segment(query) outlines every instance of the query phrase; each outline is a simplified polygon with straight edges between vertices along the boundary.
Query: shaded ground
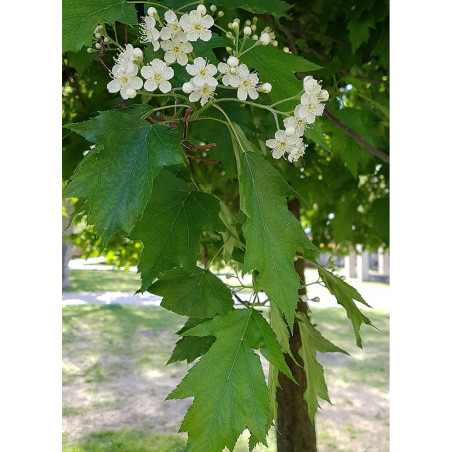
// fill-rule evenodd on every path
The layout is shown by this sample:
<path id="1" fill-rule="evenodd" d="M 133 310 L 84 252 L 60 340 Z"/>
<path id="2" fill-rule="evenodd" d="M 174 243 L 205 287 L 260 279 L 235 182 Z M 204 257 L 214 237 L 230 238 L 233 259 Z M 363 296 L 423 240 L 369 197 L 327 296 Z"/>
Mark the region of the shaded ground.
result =
<path id="1" fill-rule="evenodd" d="M 158 307 L 115 306 L 90 306 L 64 306 L 63 311 L 63 428 L 67 444 L 75 443 L 90 433 L 129 427 L 146 433 L 175 434 L 191 400 L 164 401 L 165 397 L 180 381 L 188 370 L 185 364 L 165 365 L 178 338 L 174 333 L 182 326 L 184 318 Z M 363 332 L 365 351 L 354 346 L 351 325 L 342 310 L 331 308 L 316 308 L 312 317 L 326 337 L 349 352 L 353 357 L 339 354 L 324 354 L 319 357 L 325 368 L 332 406 L 325 402 L 321 402 L 323 409 L 316 418 L 320 451 L 389 451 L 388 353 L 388 313 L 373 312 L 369 315 L 381 332 L 367 326 Z M 262 448 L 257 450 L 275 450 L 274 432 L 270 432 L 269 449 Z M 243 437 L 235 450 L 239 452 L 247 450 Z M 69 450 L 94 450 L 87 448 Z"/>

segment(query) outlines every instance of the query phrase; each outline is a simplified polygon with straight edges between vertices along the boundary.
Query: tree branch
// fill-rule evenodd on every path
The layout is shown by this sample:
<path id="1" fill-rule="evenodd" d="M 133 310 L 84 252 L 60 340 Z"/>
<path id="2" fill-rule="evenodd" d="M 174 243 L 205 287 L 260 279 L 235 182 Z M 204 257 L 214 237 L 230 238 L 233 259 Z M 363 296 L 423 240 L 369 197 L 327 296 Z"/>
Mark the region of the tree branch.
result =
<path id="1" fill-rule="evenodd" d="M 341 129 L 347 134 L 373 154 L 386 163 L 389 163 L 389 156 L 373 146 L 366 140 L 361 136 L 352 130 L 338 119 L 326 108 L 324 110 L 325 115 L 337 126 Z"/>

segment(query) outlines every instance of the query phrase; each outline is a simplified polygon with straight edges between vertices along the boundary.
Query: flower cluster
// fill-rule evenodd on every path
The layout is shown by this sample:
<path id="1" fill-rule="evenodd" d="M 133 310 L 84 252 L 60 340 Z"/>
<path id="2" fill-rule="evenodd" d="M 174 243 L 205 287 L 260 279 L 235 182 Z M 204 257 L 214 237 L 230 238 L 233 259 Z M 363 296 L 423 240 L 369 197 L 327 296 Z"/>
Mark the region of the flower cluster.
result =
<path id="1" fill-rule="evenodd" d="M 290 116 L 284 119 L 285 130 L 278 130 L 275 134 L 275 138 L 266 141 L 266 145 L 271 149 L 272 155 L 276 160 L 287 154 L 287 159 L 291 162 L 297 161 L 305 153 L 306 145 L 303 141 L 303 137 L 306 126 L 315 122 L 315 118 L 322 115 L 324 110 L 324 106 L 323 102 L 327 101 L 329 97 L 328 91 L 322 89 L 321 84 L 310 76 L 306 76 L 303 81 L 304 92 L 300 99 L 300 104 L 296 106 L 293 116 Z"/>

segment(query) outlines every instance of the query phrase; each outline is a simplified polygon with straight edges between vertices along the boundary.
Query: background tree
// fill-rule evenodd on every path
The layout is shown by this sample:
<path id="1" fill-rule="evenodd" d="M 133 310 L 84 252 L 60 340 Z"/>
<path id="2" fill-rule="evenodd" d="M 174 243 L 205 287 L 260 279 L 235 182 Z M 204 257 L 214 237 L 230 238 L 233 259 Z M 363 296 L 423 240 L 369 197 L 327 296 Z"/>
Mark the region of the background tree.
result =
<path id="1" fill-rule="evenodd" d="M 274 15 L 260 14 L 257 23 L 259 28 L 272 27 L 279 48 L 287 47 L 293 56 L 278 53 L 276 66 L 269 61 L 258 69 L 261 79 L 273 83 L 273 93 L 289 91 L 296 79 L 291 80 L 287 74 L 299 66 L 287 67 L 303 57 L 321 68 L 315 71 L 315 78 L 320 79 L 330 95 L 325 112 L 305 134 L 310 144 L 305 156 L 294 166 L 283 160 L 265 160 L 281 173 L 295 191 L 301 193 L 305 201 L 300 203 L 290 195 L 289 209 L 303 224 L 311 229 L 312 241 L 320 249 L 334 245 L 334 254 L 346 254 L 351 246 L 361 244 L 371 249 L 389 245 L 388 221 L 389 203 L 388 129 L 389 125 L 388 90 L 388 3 L 347 1 L 337 2 L 326 0 L 307 3 L 298 2 L 286 13 L 284 2 L 270 2 L 264 8 L 255 2 L 238 2 L 243 9 L 228 11 L 217 21 L 224 29 L 237 16 L 243 21 L 252 19 L 254 13 L 272 12 L 269 4 L 278 12 Z M 191 144 L 215 143 L 216 147 L 204 151 L 198 159 L 189 159 L 189 173 L 180 173 L 181 177 L 195 182 L 200 191 L 218 196 L 223 202 L 222 219 L 228 227 L 228 232 L 202 231 L 200 261 L 215 263 L 232 262 L 241 269 L 247 242 L 242 229 L 246 219 L 240 199 L 236 160 L 232 149 L 238 144 L 230 135 L 228 126 L 216 120 L 223 118 L 220 111 L 210 108 L 208 113 L 214 120 L 189 123 L 186 139 Z M 63 57 L 63 82 L 64 124 L 77 123 L 96 116 L 98 111 L 119 110 L 140 103 L 138 98 L 122 101 L 105 90 L 110 77 L 101 65 L 113 66 L 112 52 L 100 57 L 83 49 L 77 52 L 68 50 Z M 301 386 L 296 386 L 280 372 L 279 380 L 282 390 L 277 390 L 278 410 L 278 449 L 286 451 L 315 451 L 315 430 L 308 404 L 303 397 L 308 379 L 304 367 L 298 366 L 286 355 L 287 364 Z M 248 105 L 243 109 L 239 102 L 221 103 L 224 112 L 238 124 L 246 137 L 242 140 L 265 155 L 270 156 L 264 137 L 270 137 L 276 129 L 272 115 L 257 107 Z M 68 180 L 93 143 L 79 134 L 65 129 L 63 143 L 63 180 Z M 86 229 L 78 235 L 89 239 L 91 252 L 120 250 L 123 245 L 133 243 L 143 235 L 115 233 L 110 241 L 102 241 L 90 230 Z M 297 308 L 297 321 L 289 340 L 290 348 L 282 350 L 291 354 L 304 366 L 300 352 L 303 328 L 310 328 L 307 304 L 300 301 Z M 129 42 L 138 42 L 138 29 L 132 20 L 125 20 L 129 27 L 116 23 L 115 32 L 120 36 L 128 36 Z M 211 58 L 219 61 L 228 56 L 224 42 L 217 41 L 217 46 L 205 49 Z M 149 96 L 148 100 L 155 109 L 169 105 L 169 98 Z M 304 281 L 304 260 L 298 259 L 295 264 L 300 281 Z M 249 66 L 258 68 L 259 64 L 251 51 L 244 60 Z M 306 72 L 296 72 L 301 80 L 317 67 L 305 63 Z M 74 212 L 83 212 L 86 200 L 81 197 Z M 162 122 L 167 119 L 157 111 L 150 122 Z M 145 63 L 155 54 L 149 44 L 145 53 Z M 334 292 L 334 284 L 324 275 L 323 282 Z M 162 2 L 175 8 L 184 4 L 176 2 Z M 163 290 L 160 284 L 151 288 L 155 294 Z M 276 310 L 272 309 L 276 323 L 280 321 Z M 287 102 L 281 106 L 293 109 L 293 103 Z M 136 5 L 140 15 L 145 15 L 141 5 Z M 67 1 L 64 7 L 71 8 L 75 2 Z M 324 351 L 336 351 L 324 343 Z M 300 297 L 306 293 L 302 286 L 299 290 Z M 213 164 L 200 159 L 221 163 Z M 180 131 L 184 124 L 179 121 Z"/>

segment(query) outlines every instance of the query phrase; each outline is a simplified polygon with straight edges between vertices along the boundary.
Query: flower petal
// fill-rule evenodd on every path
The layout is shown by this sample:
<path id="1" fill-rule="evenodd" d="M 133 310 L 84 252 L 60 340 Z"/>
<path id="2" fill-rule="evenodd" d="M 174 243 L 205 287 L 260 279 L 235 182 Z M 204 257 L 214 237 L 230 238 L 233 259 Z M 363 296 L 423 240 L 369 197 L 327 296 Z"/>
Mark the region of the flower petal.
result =
<path id="1" fill-rule="evenodd" d="M 151 92 L 156 90 L 158 86 L 155 80 L 147 80 L 144 84 L 144 89 Z"/>
<path id="2" fill-rule="evenodd" d="M 205 41 L 205 42 L 209 41 L 212 37 L 212 32 L 209 30 L 201 30 L 199 34 L 201 40 Z"/>
<path id="3" fill-rule="evenodd" d="M 171 91 L 171 83 L 166 80 L 160 81 L 159 88 L 162 93 L 169 93 L 167 92 Z"/>
<path id="4" fill-rule="evenodd" d="M 110 93 L 114 93 L 118 92 L 121 88 L 122 85 L 120 80 L 116 79 L 111 81 L 107 84 L 107 89 Z"/>

